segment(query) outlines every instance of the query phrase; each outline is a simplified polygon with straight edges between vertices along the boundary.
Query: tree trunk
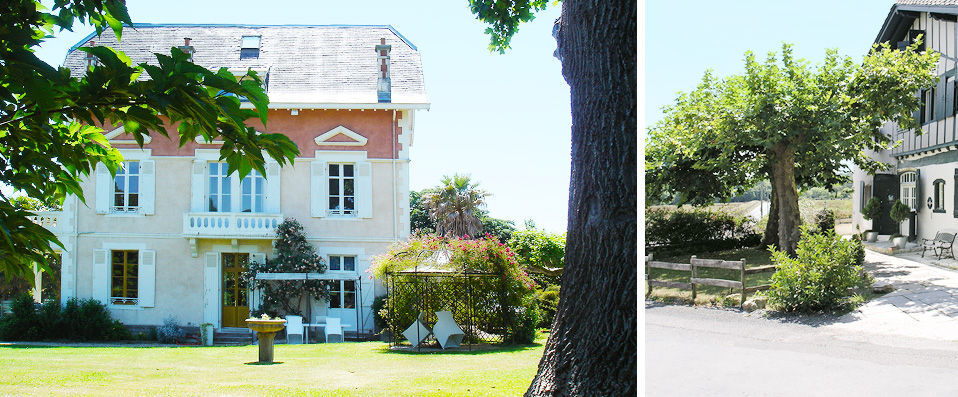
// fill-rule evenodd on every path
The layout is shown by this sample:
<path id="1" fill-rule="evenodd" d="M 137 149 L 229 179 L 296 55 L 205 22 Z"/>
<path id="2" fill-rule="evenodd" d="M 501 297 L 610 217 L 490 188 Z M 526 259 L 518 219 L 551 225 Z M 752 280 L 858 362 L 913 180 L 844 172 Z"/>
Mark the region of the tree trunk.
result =
<path id="1" fill-rule="evenodd" d="M 776 144 L 770 153 L 771 165 L 771 170 L 770 174 L 778 206 L 778 245 L 779 249 L 787 251 L 790 255 L 794 255 L 800 235 L 799 227 L 801 222 L 798 201 L 798 193 L 795 180 L 795 157 L 794 150 L 783 144 Z"/>
<path id="2" fill-rule="evenodd" d="M 570 84 L 572 115 L 572 162 L 565 265 L 557 314 L 536 375 L 526 396 L 561 395 L 611 396 L 615 395 L 634 396 L 637 392 L 637 303 L 636 144 L 637 134 L 636 111 L 636 5 L 635 1 L 605 2 L 582 0 L 565 0 L 556 36 L 564 79 Z"/>
<path id="3" fill-rule="evenodd" d="M 770 205 L 766 227 L 761 245 L 763 249 L 771 245 L 778 247 L 779 239 L 779 214 L 779 209 L 774 180 L 774 176 L 770 171 L 769 175 L 771 184 L 770 198 Z"/>

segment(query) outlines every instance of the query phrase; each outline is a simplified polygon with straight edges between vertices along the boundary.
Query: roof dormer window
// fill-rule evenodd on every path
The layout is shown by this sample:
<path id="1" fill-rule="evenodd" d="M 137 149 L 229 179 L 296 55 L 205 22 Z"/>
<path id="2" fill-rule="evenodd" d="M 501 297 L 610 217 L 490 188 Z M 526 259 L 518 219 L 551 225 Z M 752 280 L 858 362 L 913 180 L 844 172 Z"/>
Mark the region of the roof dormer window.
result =
<path id="1" fill-rule="evenodd" d="M 259 57 L 261 38 L 261 36 L 242 36 L 241 50 L 240 55 L 240 59 L 254 59 Z"/>

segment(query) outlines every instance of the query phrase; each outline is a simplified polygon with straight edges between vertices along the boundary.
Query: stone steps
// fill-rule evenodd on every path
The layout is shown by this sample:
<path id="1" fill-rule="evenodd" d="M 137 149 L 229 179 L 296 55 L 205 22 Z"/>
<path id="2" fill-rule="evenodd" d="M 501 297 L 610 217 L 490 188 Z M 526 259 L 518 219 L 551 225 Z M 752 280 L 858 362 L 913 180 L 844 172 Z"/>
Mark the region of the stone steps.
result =
<path id="1" fill-rule="evenodd" d="M 252 344 L 254 339 L 254 333 L 247 328 L 222 328 L 214 331 L 214 345 L 224 345 L 235 346 Z"/>

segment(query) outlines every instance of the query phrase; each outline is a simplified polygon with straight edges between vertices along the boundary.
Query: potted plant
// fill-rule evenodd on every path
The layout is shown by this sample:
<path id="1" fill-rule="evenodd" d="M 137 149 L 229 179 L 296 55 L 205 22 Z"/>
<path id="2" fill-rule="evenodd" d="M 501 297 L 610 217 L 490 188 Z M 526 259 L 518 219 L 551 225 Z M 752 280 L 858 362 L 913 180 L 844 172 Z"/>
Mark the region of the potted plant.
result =
<path id="1" fill-rule="evenodd" d="M 874 228 L 874 223 L 881 214 L 881 204 L 879 199 L 873 196 L 862 209 L 862 215 L 864 219 L 872 221 Z M 869 229 L 864 232 L 866 241 L 876 242 L 878 233 Z"/>
<path id="2" fill-rule="evenodd" d="M 895 243 L 899 248 L 904 249 L 907 241 L 907 238 L 901 235 L 900 231 L 901 227 L 901 222 L 909 218 L 911 209 L 900 200 L 896 200 L 890 211 L 890 217 L 897 223 L 899 232 L 891 236 L 894 245 Z"/>

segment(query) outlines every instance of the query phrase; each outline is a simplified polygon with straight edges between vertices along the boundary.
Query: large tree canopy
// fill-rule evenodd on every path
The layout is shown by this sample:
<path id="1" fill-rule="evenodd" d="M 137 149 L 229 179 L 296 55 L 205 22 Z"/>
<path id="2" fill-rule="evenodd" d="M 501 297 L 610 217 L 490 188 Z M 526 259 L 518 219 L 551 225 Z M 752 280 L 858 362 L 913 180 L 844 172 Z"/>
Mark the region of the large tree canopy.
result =
<path id="1" fill-rule="evenodd" d="M 562 4 L 562 13 L 553 30 L 557 42 L 556 57 L 561 60 L 563 76 L 570 87 L 572 122 L 572 157 L 565 265 L 557 314 L 536 375 L 526 395 L 635 395 L 637 391 L 637 349 L 636 154 L 636 57 L 637 7 L 635 1 L 604 2 L 584 0 L 564 0 Z M 547 1 L 527 0 L 469 0 L 479 19 L 491 24 L 492 47 L 503 51 L 520 22 L 531 20 L 532 12 L 546 6 Z"/>
<path id="2" fill-rule="evenodd" d="M 126 55 L 107 47 L 81 47 L 96 60 L 83 75 L 73 75 L 66 67 L 55 68 L 36 57 L 33 49 L 62 29 L 71 30 L 76 22 L 91 23 L 98 33 L 110 28 L 120 39 L 124 25 L 133 25 L 121 0 L 56 0 L 49 11 L 34 0 L 11 0 L 0 3 L 0 104 L 0 182 L 41 201 L 47 206 L 58 206 L 68 194 L 84 198 L 79 182 L 101 162 L 114 174 L 123 159 L 119 151 L 111 147 L 99 126 L 120 124 L 142 145 L 145 136 L 153 134 L 167 135 L 166 125 L 175 125 L 180 145 L 199 137 L 222 139 L 221 159 L 229 163 L 230 172 L 238 171 L 242 176 L 255 169 L 265 176 L 263 151 L 282 165 L 292 161 L 298 150 L 293 142 L 281 134 L 257 134 L 245 122 L 257 118 L 265 124 L 268 99 L 255 72 L 250 72 L 238 79 L 225 68 L 214 72 L 192 63 L 189 56 L 178 48 L 171 48 L 168 54 L 156 54 L 156 61 L 134 65 Z M 44 254 L 51 253 L 51 243 L 59 244 L 54 235 L 29 220 L 30 211 L 15 208 L 9 198 L 0 194 L 0 271 L 32 278 L 27 262 L 44 263 Z M 256 110 L 243 108 L 238 97 L 246 97 Z"/>
<path id="3" fill-rule="evenodd" d="M 799 237 L 798 186 L 829 186 L 847 180 L 846 165 L 850 160 L 865 171 L 874 172 L 884 165 L 864 155 L 864 149 L 881 150 L 894 143 L 878 129 L 887 122 L 894 122 L 903 128 L 919 128 L 913 113 L 921 104 L 915 93 L 934 84 L 938 53 L 918 52 L 918 42 L 905 50 L 891 50 L 887 44 L 875 45 L 861 63 L 828 50 L 822 64 L 814 67 L 804 60 L 794 58 L 791 46 L 784 43 L 781 56 L 771 52 L 763 64 L 750 51 L 745 55 L 745 74 L 716 79 L 708 71 L 695 91 L 679 94 L 675 104 L 664 109 L 665 117 L 649 130 L 646 148 L 646 181 L 648 194 L 655 196 L 668 192 L 677 193 L 681 203 L 701 204 L 730 197 L 737 189 L 746 188 L 766 177 L 772 182 L 772 210 L 779 248 L 793 253 Z"/>

